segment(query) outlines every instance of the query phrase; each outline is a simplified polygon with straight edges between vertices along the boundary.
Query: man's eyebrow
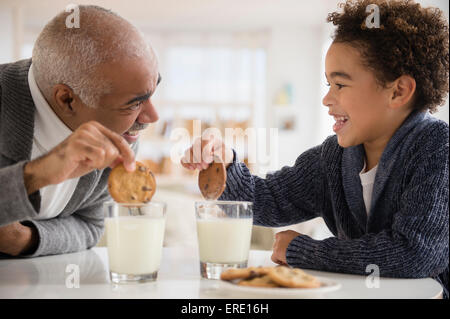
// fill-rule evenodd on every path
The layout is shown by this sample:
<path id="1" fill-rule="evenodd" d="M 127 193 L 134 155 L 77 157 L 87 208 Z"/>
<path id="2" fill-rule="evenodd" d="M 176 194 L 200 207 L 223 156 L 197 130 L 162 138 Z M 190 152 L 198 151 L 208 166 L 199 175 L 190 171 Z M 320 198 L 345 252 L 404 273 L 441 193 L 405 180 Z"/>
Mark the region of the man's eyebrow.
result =
<path id="1" fill-rule="evenodd" d="M 136 97 L 127 102 L 126 105 L 127 105 L 137 102 L 144 101 L 150 98 L 151 94 L 152 93 L 146 93 L 146 94 L 139 96 Z"/>
<path id="2" fill-rule="evenodd" d="M 126 103 L 124 104 L 127 105 L 137 102 L 141 101 L 145 101 L 145 100 L 149 99 L 152 94 L 152 92 L 150 92 L 143 95 L 139 96 L 138 96 L 132 99 Z M 161 76 L 158 72 L 158 78 L 156 86 L 157 85 L 161 82 Z"/>
<path id="3" fill-rule="evenodd" d="M 352 80 L 352 77 L 347 73 L 340 71 L 335 71 L 337 72 L 332 72 L 330 75 L 331 78 L 340 77 L 350 80 Z M 326 72 L 325 75 L 327 78 Z"/>

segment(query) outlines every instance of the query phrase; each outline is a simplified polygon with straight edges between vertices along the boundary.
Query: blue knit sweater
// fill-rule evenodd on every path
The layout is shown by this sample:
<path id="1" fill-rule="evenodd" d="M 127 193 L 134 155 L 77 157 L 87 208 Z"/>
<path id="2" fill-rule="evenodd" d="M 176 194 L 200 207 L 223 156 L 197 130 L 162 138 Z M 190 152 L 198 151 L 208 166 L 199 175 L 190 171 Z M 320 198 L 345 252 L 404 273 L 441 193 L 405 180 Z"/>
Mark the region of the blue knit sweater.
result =
<path id="1" fill-rule="evenodd" d="M 367 275 L 365 267 L 372 263 L 378 266 L 382 277 L 416 278 L 432 277 L 440 282 L 444 289 L 444 297 L 448 298 L 449 266 L 449 213 L 448 209 L 449 195 L 449 125 L 425 113 L 416 111 L 412 113 L 395 133 L 386 147 L 379 162 L 375 180 L 369 218 L 366 212 L 359 175 L 364 163 L 364 149 L 362 145 L 346 148 L 339 147 L 336 135 L 329 137 L 320 145 L 310 149 L 299 156 L 293 167 L 285 167 L 263 179 L 252 175 L 246 166 L 235 159 L 227 171 L 227 186 L 220 199 L 250 201 L 254 203 L 254 225 L 277 227 L 299 223 L 321 216 L 334 236 L 323 240 L 315 240 L 305 235 L 297 236 L 288 246 L 286 256 L 290 266 L 326 271 Z"/>

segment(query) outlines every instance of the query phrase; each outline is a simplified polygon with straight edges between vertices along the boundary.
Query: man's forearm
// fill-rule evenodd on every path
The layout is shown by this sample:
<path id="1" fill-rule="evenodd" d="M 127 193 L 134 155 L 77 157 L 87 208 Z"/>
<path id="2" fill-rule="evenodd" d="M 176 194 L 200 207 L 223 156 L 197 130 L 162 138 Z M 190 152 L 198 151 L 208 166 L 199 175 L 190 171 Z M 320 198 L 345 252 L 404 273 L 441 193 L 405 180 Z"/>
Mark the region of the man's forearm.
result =
<path id="1" fill-rule="evenodd" d="M 45 182 L 45 181 L 39 174 L 39 159 L 37 159 L 37 160 L 29 162 L 28 163 L 24 165 L 24 184 L 28 195 L 32 194 L 37 191 L 41 188 L 49 184 Z"/>

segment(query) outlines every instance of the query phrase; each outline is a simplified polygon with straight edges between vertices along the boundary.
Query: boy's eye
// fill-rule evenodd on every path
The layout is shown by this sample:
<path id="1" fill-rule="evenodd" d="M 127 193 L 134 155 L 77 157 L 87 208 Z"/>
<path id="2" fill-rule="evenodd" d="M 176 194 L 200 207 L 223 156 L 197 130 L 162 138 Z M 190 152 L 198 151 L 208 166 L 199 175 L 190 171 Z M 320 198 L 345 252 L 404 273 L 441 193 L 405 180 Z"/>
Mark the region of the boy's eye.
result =
<path id="1" fill-rule="evenodd" d="M 335 85 L 338 87 L 338 90 L 342 89 L 342 88 L 346 86 L 341 84 L 336 83 Z M 326 86 L 330 86 L 330 83 L 328 82 L 327 81 Z"/>

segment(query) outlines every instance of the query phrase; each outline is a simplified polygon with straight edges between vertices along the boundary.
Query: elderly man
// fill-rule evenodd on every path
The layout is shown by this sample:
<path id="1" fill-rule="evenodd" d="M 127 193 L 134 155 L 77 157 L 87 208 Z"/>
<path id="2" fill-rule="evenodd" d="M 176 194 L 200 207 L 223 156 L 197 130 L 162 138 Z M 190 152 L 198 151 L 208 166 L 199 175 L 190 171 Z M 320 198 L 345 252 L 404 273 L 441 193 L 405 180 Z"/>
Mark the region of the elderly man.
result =
<path id="1" fill-rule="evenodd" d="M 107 180 L 111 168 L 122 161 L 127 171 L 135 170 L 135 153 L 139 132 L 150 123 L 157 121 L 158 115 L 150 99 L 160 81 L 156 56 L 138 30 L 128 22 L 114 13 L 95 6 L 79 6 L 79 28 L 67 28 L 66 23 L 67 13 L 61 12 L 45 26 L 34 46 L 32 60 L 24 60 L 0 66 L 0 254 L 16 256 L 34 256 L 65 253 L 86 249 L 95 245 L 103 232 L 102 203 L 108 199 Z"/>

